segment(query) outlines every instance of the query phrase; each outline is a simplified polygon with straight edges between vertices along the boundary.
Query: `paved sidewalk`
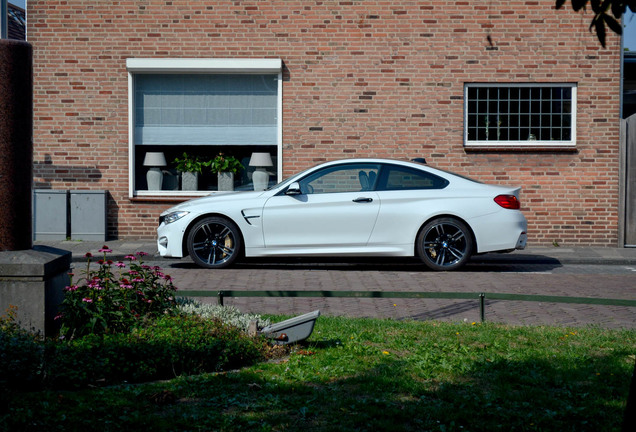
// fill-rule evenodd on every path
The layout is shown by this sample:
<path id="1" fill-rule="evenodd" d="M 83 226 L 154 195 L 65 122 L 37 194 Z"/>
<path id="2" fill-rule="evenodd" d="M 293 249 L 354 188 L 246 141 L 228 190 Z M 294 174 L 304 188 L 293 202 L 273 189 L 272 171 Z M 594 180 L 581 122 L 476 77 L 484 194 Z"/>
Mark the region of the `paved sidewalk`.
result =
<path id="1" fill-rule="evenodd" d="M 199 298 L 205 302 L 216 302 L 215 294 L 220 290 L 250 290 L 283 291 L 293 290 L 354 291 L 406 291 L 410 292 L 475 293 L 475 298 L 471 300 L 371 298 L 285 298 L 278 297 L 226 298 L 226 304 L 237 306 L 243 312 L 294 315 L 318 309 L 325 315 L 426 320 L 465 321 L 479 321 L 478 293 L 486 293 L 486 320 L 516 325 L 548 325 L 577 326 L 596 325 L 606 328 L 636 328 L 636 307 L 488 299 L 488 294 L 512 294 L 634 300 L 636 296 L 636 249 L 600 248 L 532 248 L 507 254 L 490 254 L 474 257 L 465 269 L 455 272 L 431 272 L 415 259 L 360 259 L 336 260 L 253 259 L 243 261 L 231 268 L 217 271 L 197 268 L 189 258 L 181 260 L 165 259 L 158 256 L 156 245 L 153 240 L 117 240 L 106 242 L 86 242 L 68 241 L 35 243 L 72 251 L 75 268 L 86 262 L 85 253 L 90 252 L 97 258 L 104 254 L 98 251 L 106 245 L 113 251 L 107 254 L 109 259 L 126 261 L 125 256 L 141 251 L 149 254 L 143 261 L 161 266 L 173 279 L 181 291 L 208 291 L 212 296 Z"/>
<path id="2" fill-rule="evenodd" d="M 524 250 L 505 254 L 486 254 L 473 257 L 471 262 L 488 263 L 523 264 L 589 264 L 636 265 L 636 248 L 566 247 L 532 247 Z M 158 255 L 156 242 L 151 239 L 134 239 L 132 240 L 113 240 L 105 242 L 83 241 L 36 241 L 34 245 L 44 245 L 70 251 L 73 255 L 73 261 L 85 261 L 85 253 L 89 252 L 96 256 L 102 255 L 99 251 L 105 245 L 113 251 L 107 255 L 113 260 L 118 260 L 127 255 L 142 251 L 148 253 L 154 259 L 163 259 Z"/>

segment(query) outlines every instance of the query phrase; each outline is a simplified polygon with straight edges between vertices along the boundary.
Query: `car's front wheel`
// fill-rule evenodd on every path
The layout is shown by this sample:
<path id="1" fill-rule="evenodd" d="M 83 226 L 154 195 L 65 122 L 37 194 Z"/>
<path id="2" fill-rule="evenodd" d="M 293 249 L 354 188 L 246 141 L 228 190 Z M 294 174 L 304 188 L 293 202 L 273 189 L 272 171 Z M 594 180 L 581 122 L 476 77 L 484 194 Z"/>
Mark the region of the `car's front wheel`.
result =
<path id="1" fill-rule="evenodd" d="M 469 259 L 473 250 L 473 242 L 470 229 L 462 222 L 453 218 L 438 218 L 427 223 L 420 232 L 417 239 L 417 253 L 426 266 L 434 270 L 441 271 L 455 270 L 463 266 Z"/>
<path id="2" fill-rule="evenodd" d="M 208 217 L 197 222 L 190 231 L 187 238 L 187 247 L 189 254 L 195 263 L 201 267 L 215 269 L 224 268 L 230 266 L 238 257 L 240 253 L 242 245 L 242 241 L 238 227 L 232 221 L 219 217 Z"/>

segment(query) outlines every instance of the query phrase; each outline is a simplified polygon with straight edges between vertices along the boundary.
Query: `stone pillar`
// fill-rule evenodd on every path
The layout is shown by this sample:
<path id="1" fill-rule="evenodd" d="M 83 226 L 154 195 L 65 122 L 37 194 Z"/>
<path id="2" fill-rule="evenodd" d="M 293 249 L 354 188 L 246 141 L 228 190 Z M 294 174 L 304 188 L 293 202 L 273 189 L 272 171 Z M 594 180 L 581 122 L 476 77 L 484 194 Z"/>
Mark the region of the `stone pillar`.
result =
<path id="1" fill-rule="evenodd" d="M 28 330 L 34 330 L 45 336 L 53 336 L 56 331 L 55 317 L 63 297 L 63 289 L 69 282 L 68 272 L 71 264 L 71 252 L 42 246 L 33 247 L 32 218 L 33 145 L 32 140 L 33 130 L 32 50 L 31 45 L 22 41 L 0 39 L 0 315 L 4 315 L 7 308 L 12 305 L 18 308 L 17 313 L 20 324 Z"/>
<path id="2" fill-rule="evenodd" d="M 33 249 L 20 251 L 0 251 L 0 315 L 4 315 L 10 306 L 17 306 L 17 319 L 24 329 L 37 332 L 43 336 L 49 337 L 54 336 L 59 329 L 55 317 L 59 312 L 59 307 L 63 299 L 63 289 L 70 283 L 68 274 L 72 258 L 71 252 L 45 246 L 37 246 Z"/>
<path id="3" fill-rule="evenodd" d="M 33 145 L 32 140 L 33 118 L 32 100 L 33 96 L 32 83 L 32 46 L 26 42 L 14 40 L 0 39 L 0 243 L 0 251 L 10 251 L 32 249 L 32 191 L 33 169 Z"/>

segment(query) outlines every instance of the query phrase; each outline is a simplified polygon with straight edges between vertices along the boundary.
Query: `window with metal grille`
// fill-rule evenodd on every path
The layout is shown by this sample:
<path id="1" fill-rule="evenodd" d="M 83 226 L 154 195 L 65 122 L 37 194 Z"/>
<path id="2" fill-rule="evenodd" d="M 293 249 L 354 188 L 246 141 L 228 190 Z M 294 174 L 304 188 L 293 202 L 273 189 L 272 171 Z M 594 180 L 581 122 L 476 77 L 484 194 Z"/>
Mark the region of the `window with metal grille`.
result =
<path id="1" fill-rule="evenodd" d="M 526 84 L 471 84 L 465 84 L 465 122 L 464 133 L 466 146 L 575 146 L 576 94 L 576 84 L 556 84 L 548 83 Z"/>

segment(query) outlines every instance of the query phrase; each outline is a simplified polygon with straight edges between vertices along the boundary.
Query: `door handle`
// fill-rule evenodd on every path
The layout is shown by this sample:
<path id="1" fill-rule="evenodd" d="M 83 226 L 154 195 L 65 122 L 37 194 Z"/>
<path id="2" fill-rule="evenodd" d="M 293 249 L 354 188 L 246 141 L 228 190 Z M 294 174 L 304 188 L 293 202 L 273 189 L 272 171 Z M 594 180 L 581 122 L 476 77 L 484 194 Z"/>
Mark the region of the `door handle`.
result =
<path id="1" fill-rule="evenodd" d="M 366 203 L 371 202 L 374 200 L 371 198 L 360 197 L 353 200 L 353 202 L 360 203 Z"/>

